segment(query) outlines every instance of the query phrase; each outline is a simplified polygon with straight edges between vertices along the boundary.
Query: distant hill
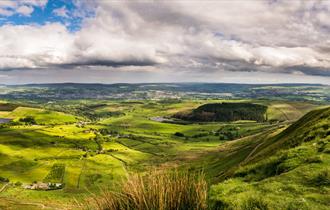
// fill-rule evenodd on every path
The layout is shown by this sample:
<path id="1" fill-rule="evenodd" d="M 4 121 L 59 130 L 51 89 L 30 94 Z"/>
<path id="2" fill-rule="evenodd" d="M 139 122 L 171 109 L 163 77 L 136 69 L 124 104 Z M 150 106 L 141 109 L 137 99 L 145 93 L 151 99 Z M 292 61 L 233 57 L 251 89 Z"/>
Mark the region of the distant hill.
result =
<path id="1" fill-rule="evenodd" d="M 0 111 L 11 111 L 17 108 L 18 106 L 19 105 L 7 103 L 0 103 Z"/>
<path id="2" fill-rule="evenodd" d="M 225 181 L 211 187 L 211 199 L 215 209 L 325 209 L 329 209 L 330 203 L 330 108 L 325 108 L 312 111 L 280 133 L 267 139 L 256 147 L 253 151 Z"/>
<path id="3" fill-rule="evenodd" d="M 3 98 L 10 99 L 41 99 L 45 100 L 82 99 L 138 99 L 183 97 L 194 98 L 234 99 L 241 98 L 286 99 L 300 101 L 317 101 L 319 102 L 330 101 L 329 91 L 330 86 L 315 84 L 242 84 L 220 83 L 145 83 L 131 84 L 127 83 L 107 84 L 62 83 L 56 84 L 40 84 L 18 85 L 8 85 L 0 86 L 0 94 Z"/>
<path id="4" fill-rule="evenodd" d="M 205 104 L 195 109 L 190 112 L 180 112 L 175 114 L 174 117 L 180 119 L 189 121 L 208 122 L 217 121 L 222 122 L 226 122 L 244 120 L 249 120 L 261 122 L 266 120 L 265 115 L 267 110 L 267 106 L 257 104 L 247 103 L 214 103 L 210 104 Z"/>

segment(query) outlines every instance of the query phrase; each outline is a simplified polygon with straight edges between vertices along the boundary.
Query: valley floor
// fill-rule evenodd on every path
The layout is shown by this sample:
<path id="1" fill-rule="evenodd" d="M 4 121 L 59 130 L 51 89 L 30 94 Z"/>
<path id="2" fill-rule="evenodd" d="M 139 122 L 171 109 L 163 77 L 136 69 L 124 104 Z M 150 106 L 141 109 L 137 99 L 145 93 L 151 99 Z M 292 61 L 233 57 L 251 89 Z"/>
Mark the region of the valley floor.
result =
<path id="1" fill-rule="evenodd" d="M 268 121 L 263 122 L 243 121 L 225 123 L 215 122 L 191 122 L 164 120 L 169 119 L 177 112 L 190 110 L 206 103 L 223 102 L 219 100 L 182 100 L 119 101 L 104 100 L 96 101 L 71 101 L 67 100 L 53 103 L 21 104 L 12 110 L 0 111 L 0 118 L 12 119 L 10 125 L 0 127 L 0 177 L 10 182 L 0 182 L 0 209 L 52 209 L 75 208 L 75 202 L 82 200 L 91 193 L 96 193 L 101 189 L 110 187 L 127 176 L 131 173 L 142 173 L 150 168 L 185 167 L 191 170 L 203 170 L 211 183 L 217 183 L 232 175 L 239 168 L 254 158 L 259 150 L 272 144 L 271 139 L 317 105 L 311 103 L 258 100 L 240 100 L 234 102 L 252 102 L 268 106 L 267 115 Z M 64 183 L 64 188 L 51 190 L 43 190 L 23 189 L 34 183 Z M 29 116 L 33 117 L 34 122 L 29 122 Z"/>

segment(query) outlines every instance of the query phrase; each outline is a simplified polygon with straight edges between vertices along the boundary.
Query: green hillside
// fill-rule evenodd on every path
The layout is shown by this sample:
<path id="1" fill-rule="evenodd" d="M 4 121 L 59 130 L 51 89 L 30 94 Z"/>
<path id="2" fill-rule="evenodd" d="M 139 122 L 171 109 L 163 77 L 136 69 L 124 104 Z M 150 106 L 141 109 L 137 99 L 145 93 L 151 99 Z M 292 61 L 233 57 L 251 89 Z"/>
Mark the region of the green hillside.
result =
<path id="1" fill-rule="evenodd" d="M 264 158 L 273 154 L 280 149 L 288 149 L 300 145 L 305 142 L 309 142 L 314 140 L 327 138 L 330 134 L 328 131 L 330 125 L 329 120 L 330 112 L 330 108 L 324 108 L 322 109 L 317 109 L 310 112 L 303 116 L 303 117 L 281 132 L 279 134 L 267 139 L 263 144 L 259 146 L 249 158 L 249 161 L 255 161 L 260 160 Z"/>
<path id="2" fill-rule="evenodd" d="M 29 117 L 33 117 L 35 120 L 37 124 L 58 124 L 73 123 L 77 121 L 75 116 L 58 112 L 41 109 L 25 107 L 18 107 L 9 114 L 6 117 L 15 119 L 14 120 L 14 121 L 18 121 L 23 118 Z"/>
<path id="3" fill-rule="evenodd" d="M 276 122 L 277 121 L 295 121 L 302 117 L 303 115 L 312 110 L 316 108 L 315 104 L 306 102 L 303 103 L 301 102 L 287 101 L 289 102 L 284 103 L 280 101 L 268 101 L 270 102 L 266 102 L 267 108 L 268 106 L 267 113 L 267 120 L 270 121 Z"/>
<path id="4" fill-rule="evenodd" d="M 317 122 L 321 120 L 324 110 L 313 111 L 314 115 L 305 121 L 312 122 L 307 125 L 298 121 L 295 129 L 288 127 L 295 119 L 317 105 L 306 103 L 257 100 L 158 100 L 121 101 L 117 100 L 83 100 L 81 101 L 69 101 L 25 103 L 17 101 L 21 106 L 11 111 L 0 111 L 1 118 L 12 118 L 14 122 L 0 124 L 0 178 L 4 181 L 0 181 L 0 209 L 7 205 L 13 206 L 18 205 L 40 206 L 44 205 L 50 209 L 75 209 L 76 201 L 81 201 L 92 193 L 99 196 L 100 189 L 116 186 L 130 174 L 139 174 L 143 177 L 149 169 L 159 169 L 164 170 L 175 167 L 185 167 L 191 172 L 203 170 L 207 182 L 211 185 L 219 183 L 229 178 L 243 180 L 242 182 L 249 184 L 239 172 L 253 163 L 257 164 L 275 154 L 278 149 L 286 150 L 295 146 L 285 142 L 293 142 L 305 126 L 318 126 Z M 261 104 L 265 107 L 277 107 L 267 112 L 272 114 L 273 121 L 264 121 L 258 122 L 246 120 L 230 122 L 192 122 L 182 123 L 171 118 L 176 113 L 195 109 L 206 104 L 218 104 L 221 103 L 241 103 Z M 50 190 L 33 190 L 26 188 L 36 182 L 63 184 L 60 189 L 54 188 Z M 222 196 L 213 186 L 211 199 L 214 204 L 218 200 L 213 195 Z M 35 123 L 24 122 L 27 118 L 35 120 Z M 291 116 L 287 114 L 290 110 L 297 114 Z M 266 175 L 258 173 L 258 178 Z M 252 182 L 260 182 L 255 177 Z M 317 133 L 321 136 L 325 134 Z"/>
<path id="5" fill-rule="evenodd" d="M 225 181 L 211 187 L 210 198 L 215 209 L 328 209 L 330 202 L 330 131 L 329 127 L 330 123 L 330 108 L 311 111 L 298 121 L 277 135 L 270 137 L 249 154 L 232 175 Z"/>
<path id="6" fill-rule="evenodd" d="M 211 122 L 213 121 L 226 122 L 244 120 L 249 120 L 256 121 L 260 122 L 265 121 L 265 116 L 267 109 L 267 107 L 263 105 L 248 103 L 228 103 L 222 102 L 224 103 L 215 103 L 205 104 L 195 109 L 190 112 L 183 112 L 175 114 L 174 117 L 185 120 L 192 121 Z"/>

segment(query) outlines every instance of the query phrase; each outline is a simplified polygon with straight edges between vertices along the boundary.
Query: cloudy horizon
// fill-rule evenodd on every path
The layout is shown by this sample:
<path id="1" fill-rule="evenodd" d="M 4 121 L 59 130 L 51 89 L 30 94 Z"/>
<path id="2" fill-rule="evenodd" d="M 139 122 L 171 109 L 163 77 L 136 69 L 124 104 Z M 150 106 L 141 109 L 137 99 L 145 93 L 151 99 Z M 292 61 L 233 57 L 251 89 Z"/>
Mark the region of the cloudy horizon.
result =
<path id="1" fill-rule="evenodd" d="M 104 83 L 183 82 L 269 83 L 311 83 L 330 84 L 330 1 L 267 0 L 263 1 L 182 1 L 118 1 L 96 0 L 81 1 L 29 0 L 1 0 L 0 8 L 0 84 L 52 83 L 69 82 L 94 83 Z"/>

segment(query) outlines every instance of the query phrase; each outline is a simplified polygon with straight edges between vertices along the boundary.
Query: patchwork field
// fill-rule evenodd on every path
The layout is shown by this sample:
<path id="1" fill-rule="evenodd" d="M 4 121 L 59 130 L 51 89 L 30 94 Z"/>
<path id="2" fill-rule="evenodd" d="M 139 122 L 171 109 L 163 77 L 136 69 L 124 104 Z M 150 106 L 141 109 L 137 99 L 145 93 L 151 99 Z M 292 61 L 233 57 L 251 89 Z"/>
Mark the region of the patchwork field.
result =
<path id="1" fill-rule="evenodd" d="M 311 103 L 257 100 L 162 100 L 128 101 L 86 100 L 34 104 L 33 108 L 28 104 L 15 107 L 11 110 L 1 111 L 0 118 L 9 118 L 13 120 L 9 123 L 0 125 L 0 178 L 9 180 L 10 185 L 1 184 L 0 199 L 1 203 L 9 203 L 16 208 L 29 206 L 36 209 L 42 205 L 54 208 L 58 206 L 72 208 L 76 199 L 80 199 L 92 192 L 97 193 L 101 188 L 111 186 L 133 172 L 142 172 L 149 168 L 156 167 L 169 167 L 178 166 L 193 169 L 203 169 L 211 182 L 221 180 L 229 174 L 232 169 L 248 158 L 261 143 L 269 136 L 274 135 L 307 112 L 319 106 Z M 190 122 L 174 119 L 173 115 L 179 112 L 192 110 L 206 103 L 220 103 L 223 102 L 240 102 L 261 104 L 268 107 L 266 112 L 267 120 L 263 122 L 249 121 L 245 120 L 232 122 Z M 62 189 L 50 190 L 40 190 L 24 189 L 36 183 L 64 183 Z"/>

